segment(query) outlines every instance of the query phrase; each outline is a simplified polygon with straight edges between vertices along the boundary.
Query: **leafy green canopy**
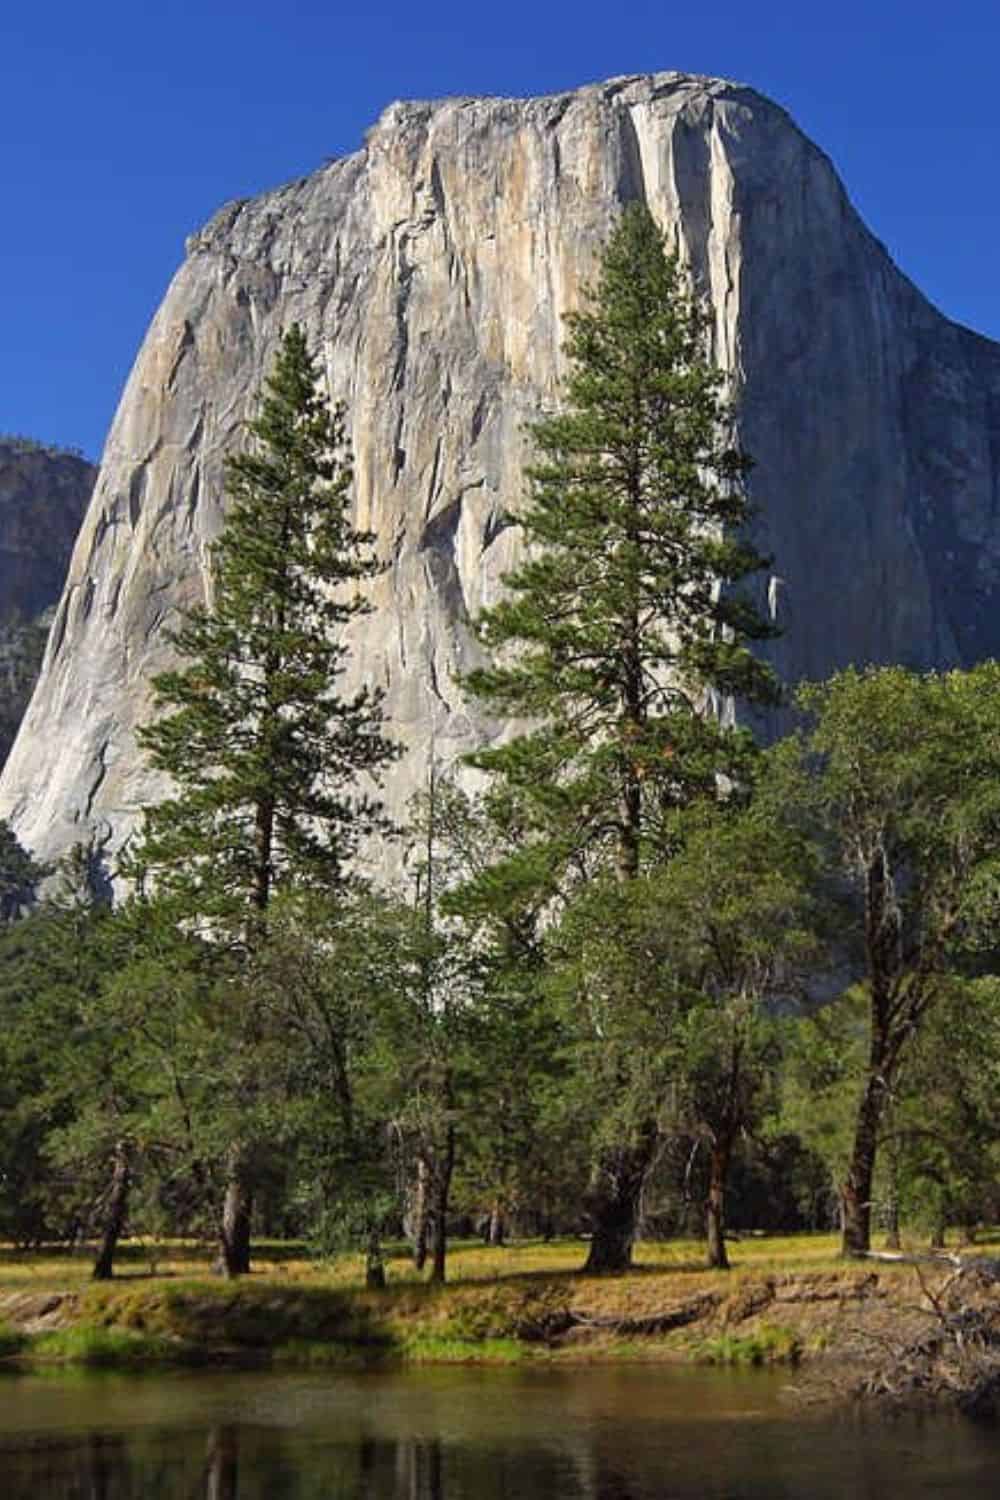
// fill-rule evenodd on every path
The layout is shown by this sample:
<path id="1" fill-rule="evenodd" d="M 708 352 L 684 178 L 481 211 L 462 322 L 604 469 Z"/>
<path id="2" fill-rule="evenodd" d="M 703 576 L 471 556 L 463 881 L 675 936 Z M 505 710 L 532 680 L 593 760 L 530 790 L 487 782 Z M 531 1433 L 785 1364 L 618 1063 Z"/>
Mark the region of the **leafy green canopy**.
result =
<path id="1" fill-rule="evenodd" d="M 1000 869 L 1000 664 L 988 660 L 970 670 L 916 675 L 900 667 L 846 669 L 823 683 L 805 684 L 797 695 L 798 706 L 812 718 L 809 730 L 779 745 L 772 757 L 773 797 L 780 798 L 788 814 L 808 824 L 860 899 L 856 913 L 864 926 L 859 935 L 866 974 L 889 1021 L 900 1020 L 902 1041 L 929 1002 L 940 975 L 983 960 L 993 967 Z"/>
<path id="2" fill-rule="evenodd" d="M 767 564 L 740 534 L 749 516 L 743 485 L 750 462 L 729 437 L 734 415 L 724 396 L 725 377 L 708 359 L 706 321 L 647 209 L 628 207 L 607 246 L 596 287 L 585 290 L 582 309 L 568 318 L 566 409 L 531 429 L 539 459 L 528 472 L 530 499 L 519 519 L 527 545 L 526 561 L 505 579 L 509 596 L 480 617 L 477 631 L 498 664 L 470 675 L 471 689 L 499 711 L 538 719 L 540 727 L 501 747 L 480 751 L 472 760 L 528 791 L 539 819 L 560 830 L 565 854 L 596 841 L 616 844 L 621 874 L 633 877 L 640 867 L 640 847 L 664 810 L 714 786 L 718 771 L 735 772 L 749 748 L 747 735 L 724 731 L 708 708 L 721 695 L 763 704 L 777 696 L 774 676 L 747 647 L 773 633 L 739 585 Z"/>
<path id="3" fill-rule="evenodd" d="M 772 757 L 772 795 L 779 795 L 788 815 L 811 827 L 831 871 L 838 868 L 854 899 L 854 921 L 846 927 L 845 957 L 856 946 L 867 992 L 866 1065 L 860 1078 L 850 1156 L 841 1184 L 844 1254 L 866 1253 L 870 1245 L 872 1200 L 880 1142 L 906 1062 L 928 1014 L 950 995 L 956 973 L 995 969 L 1000 867 L 1000 665 L 988 660 L 969 671 L 917 676 L 899 667 L 847 669 L 824 683 L 804 685 L 797 703 L 813 719 L 810 730 L 778 747 Z"/>
<path id="4" fill-rule="evenodd" d="M 171 639 L 185 664 L 154 679 L 155 702 L 165 715 L 139 733 L 152 765 L 173 777 L 177 794 L 147 811 L 142 838 L 131 865 L 154 874 L 160 891 L 178 893 L 189 912 L 211 914 L 266 907 L 275 882 L 339 883 L 361 837 L 387 828 L 375 791 L 359 791 L 359 777 L 374 789 L 398 750 L 383 735 L 382 693 L 367 687 L 345 695 L 340 682 L 350 654 L 345 629 L 372 608 L 356 586 L 379 572 L 371 534 L 353 529 L 349 513 L 350 461 L 345 442 L 344 412 L 320 393 L 320 373 L 297 324 L 285 335 L 257 417 L 248 424 L 253 447 L 226 461 L 226 487 L 230 502 L 225 527 L 213 549 L 212 603 L 191 612 Z"/>

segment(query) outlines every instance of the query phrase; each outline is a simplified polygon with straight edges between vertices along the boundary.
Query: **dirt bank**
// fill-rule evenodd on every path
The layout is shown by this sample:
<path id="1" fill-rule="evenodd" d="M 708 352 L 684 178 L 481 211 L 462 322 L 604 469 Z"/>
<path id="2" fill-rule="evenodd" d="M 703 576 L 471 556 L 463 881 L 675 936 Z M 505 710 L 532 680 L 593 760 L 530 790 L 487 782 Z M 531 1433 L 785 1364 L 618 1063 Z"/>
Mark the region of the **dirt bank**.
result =
<path id="1" fill-rule="evenodd" d="M 468 1280 L 437 1288 L 413 1282 L 375 1292 L 252 1277 L 236 1285 L 165 1277 L 148 1277 L 66 1292 L 15 1292 L 0 1297 L 0 1319 L 7 1325 L 7 1355 L 18 1359 L 130 1365 L 149 1361 L 375 1365 L 400 1362 L 633 1361 L 696 1361 L 804 1365 L 818 1372 L 814 1394 L 826 1383 L 835 1393 L 881 1397 L 891 1384 L 879 1371 L 896 1367 L 903 1350 L 917 1369 L 918 1351 L 938 1341 L 940 1369 L 948 1352 L 948 1329 L 962 1333 L 962 1309 L 973 1294 L 987 1326 L 1000 1328 L 1000 1285 L 949 1266 L 914 1267 L 867 1265 L 831 1270 L 719 1274 L 651 1268 L 609 1278 L 532 1272 L 490 1282 Z"/>

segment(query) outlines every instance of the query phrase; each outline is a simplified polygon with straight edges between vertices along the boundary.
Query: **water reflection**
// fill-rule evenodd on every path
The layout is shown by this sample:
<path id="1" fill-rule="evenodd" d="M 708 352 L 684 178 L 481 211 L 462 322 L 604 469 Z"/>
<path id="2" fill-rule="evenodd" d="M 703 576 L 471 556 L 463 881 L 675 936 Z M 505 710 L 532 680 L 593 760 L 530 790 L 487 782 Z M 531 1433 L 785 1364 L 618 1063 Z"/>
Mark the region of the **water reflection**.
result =
<path id="1" fill-rule="evenodd" d="M 208 1439 L 208 1456 L 204 1492 L 205 1500 L 238 1500 L 239 1490 L 239 1429 L 234 1425 L 213 1427 Z"/>
<path id="2" fill-rule="evenodd" d="M 395 1489 L 392 1500 L 443 1500 L 442 1467 L 442 1445 L 439 1439 L 420 1440 L 411 1439 L 396 1445 L 395 1462 Z M 377 1487 L 370 1490 L 373 1496 L 380 1493 Z"/>
<path id="3" fill-rule="evenodd" d="M 157 1379 L 102 1388 L 0 1385 L 0 1500 L 503 1500 L 759 1500 L 885 1500 L 950 1494 L 994 1499 L 1000 1463 L 1000 1438 L 953 1423 L 842 1428 L 793 1416 L 755 1394 L 769 1386 L 748 1384 L 744 1394 L 693 1377 L 685 1384 L 656 1374 L 581 1371 L 502 1380 L 477 1372 L 392 1378 L 308 1380 L 216 1377 L 214 1382 Z"/>

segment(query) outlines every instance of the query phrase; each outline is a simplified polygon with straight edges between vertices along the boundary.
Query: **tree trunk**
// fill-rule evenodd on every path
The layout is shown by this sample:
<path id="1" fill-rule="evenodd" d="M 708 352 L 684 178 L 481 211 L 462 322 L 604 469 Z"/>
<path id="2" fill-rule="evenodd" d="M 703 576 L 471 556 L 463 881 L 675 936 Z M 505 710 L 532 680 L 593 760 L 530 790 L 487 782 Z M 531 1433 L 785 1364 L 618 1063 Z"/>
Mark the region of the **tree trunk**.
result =
<path id="1" fill-rule="evenodd" d="M 455 1140 L 454 1126 L 448 1125 L 444 1152 L 435 1159 L 435 1168 L 432 1179 L 433 1197 L 433 1207 L 431 1217 L 431 1241 L 432 1263 L 430 1281 L 435 1284 L 444 1284 L 446 1277 L 447 1232 L 447 1217 L 451 1180 L 454 1166 Z"/>
<path id="2" fill-rule="evenodd" d="M 937 1221 L 933 1227 L 929 1243 L 929 1248 L 935 1250 L 944 1249 L 946 1244 L 946 1226 L 943 1219 Z"/>
<path id="3" fill-rule="evenodd" d="M 898 1201 L 894 1195 L 889 1204 L 886 1230 L 885 1249 L 896 1251 L 901 1250 L 901 1239 Z"/>
<path id="4" fill-rule="evenodd" d="M 240 1147 L 233 1147 L 229 1154 L 229 1175 L 226 1187 L 220 1231 L 220 1256 L 216 1268 L 229 1279 L 251 1272 L 251 1222 L 253 1197 L 245 1155 Z"/>
<path id="5" fill-rule="evenodd" d="M 889 1132 L 886 1155 L 887 1161 L 887 1182 L 885 1224 L 886 1232 L 885 1249 L 898 1252 L 901 1248 L 900 1203 L 900 1181 L 901 1175 L 899 1135 L 895 1127 L 894 1112 L 891 1103 L 885 1111 L 885 1123 Z"/>
<path id="6" fill-rule="evenodd" d="M 503 1210 L 499 1199 L 495 1199 L 491 1209 L 487 1231 L 487 1243 L 491 1246 L 503 1246 L 505 1242 L 505 1230 Z"/>
<path id="7" fill-rule="evenodd" d="M 843 1214 L 842 1255 L 848 1257 L 864 1255 L 869 1251 L 871 1236 L 871 1206 L 879 1126 L 885 1098 L 885 1089 L 879 1075 L 870 1074 L 859 1108 L 851 1160 L 841 1192 Z"/>
<path id="8" fill-rule="evenodd" d="M 620 805 L 620 829 L 617 854 L 617 873 L 619 881 L 626 882 L 637 879 L 639 871 L 639 830 L 641 819 L 641 791 L 637 778 L 630 772 L 624 776 Z"/>
<path id="9" fill-rule="evenodd" d="M 273 834 L 275 815 L 274 797 L 262 796 L 256 804 L 254 844 L 254 870 L 253 903 L 259 913 L 265 913 L 269 905 L 272 875 Z"/>
<path id="10" fill-rule="evenodd" d="M 424 1156 L 418 1156 L 416 1164 L 416 1178 L 413 1191 L 412 1226 L 412 1250 L 414 1266 L 418 1271 L 422 1271 L 426 1263 L 428 1244 L 428 1165 Z"/>
<path id="11" fill-rule="evenodd" d="M 386 1284 L 386 1273 L 379 1232 L 375 1226 L 369 1227 L 366 1249 L 366 1259 L 365 1282 L 368 1289 L 383 1289 Z"/>
<path id="12" fill-rule="evenodd" d="M 118 1141 L 114 1147 L 112 1176 L 103 1217 L 103 1226 L 100 1245 L 93 1269 L 92 1278 L 97 1281 L 112 1280 L 114 1254 L 125 1223 L 131 1180 L 131 1173 L 127 1146 L 124 1141 Z"/>
<path id="13" fill-rule="evenodd" d="M 866 1082 L 858 1107 L 851 1158 L 841 1192 L 842 1214 L 842 1256 L 847 1257 L 864 1255 L 870 1250 L 872 1195 L 880 1125 L 889 1100 L 892 1078 L 898 1058 L 899 1038 L 893 1031 L 893 986 L 901 968 L 900 919 L 891 870 L 881 843 L 873 851 L 867 865 L 865 893 L 865 940 L 870 998 L 870 1040 Z"/>
<path id="14" fill-rule="evenodd" d="M 725 1189 L 731 1152 L 731 1138 L 719 1138 L 713 1143 L 710 1154 L 709 1184 L 706 1205 L 707 1266 L 714 1269 L 730 1269 L 725 1242 L 725 1214 L 724 1209 Z"/>
<path id="15" fill-rule="evenodd" d="M 586 1206 L 592 1229 L 590 1248 L 584 1270 L 593 1275 L 627 1270 L 631 1265 L 632 1248 L 636 1236 L 642 1190 L 655 1153 L 657 1134 L 654 1122 L 646 1122 L 637 1144 L 605 1149 L 593 1171 L 586 1199 Z"/>

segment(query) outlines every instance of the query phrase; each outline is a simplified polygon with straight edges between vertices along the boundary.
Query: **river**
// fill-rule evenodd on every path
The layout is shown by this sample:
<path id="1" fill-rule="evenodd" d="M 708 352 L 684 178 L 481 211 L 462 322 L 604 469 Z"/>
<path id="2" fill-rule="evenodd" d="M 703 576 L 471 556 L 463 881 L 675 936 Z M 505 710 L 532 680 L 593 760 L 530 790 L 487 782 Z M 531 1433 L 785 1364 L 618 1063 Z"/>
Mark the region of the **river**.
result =
<path id="1" fill-rule="evenodd" d="M 629 1366 L 491 1370 L 460 1367 L 362 1375 L 308 1374 L 5 1375 L 0 1381 L 0 1500 L 437 1500 L 780 1500 L 925 1500 L 932 1495 L 994 1500 L 1000 1490 L 1000 1433 L 950 1418 L 891 1420 L 806 1415 L 781 1395 L 787 1376 Z"/>

